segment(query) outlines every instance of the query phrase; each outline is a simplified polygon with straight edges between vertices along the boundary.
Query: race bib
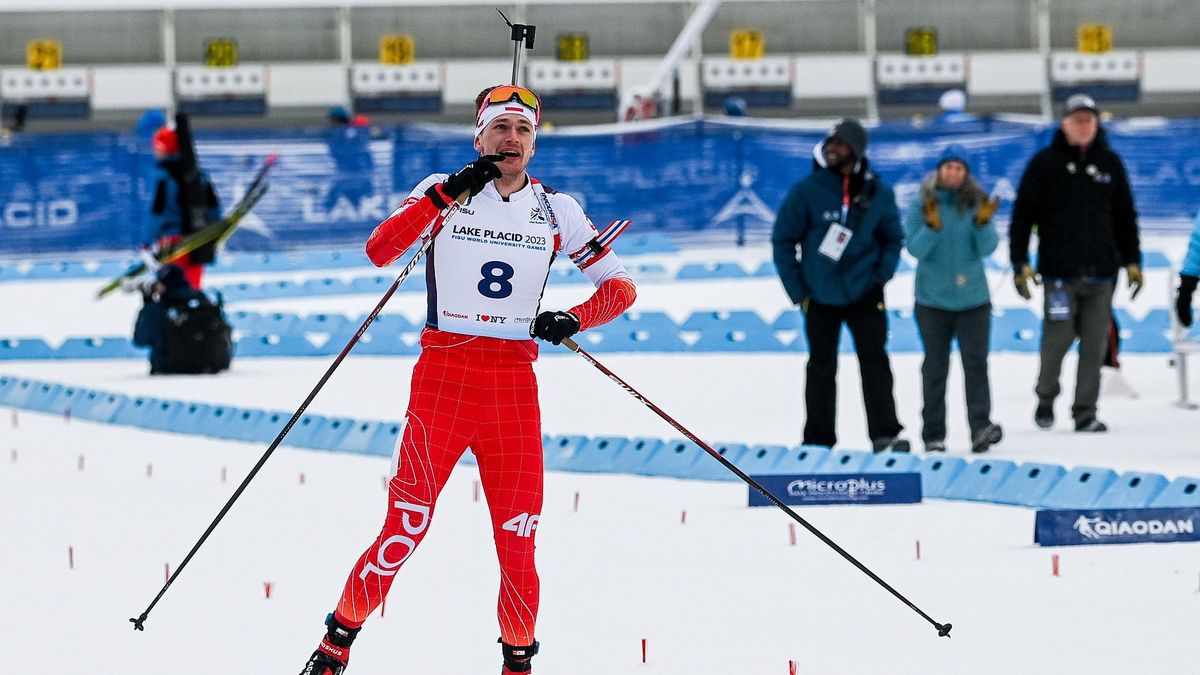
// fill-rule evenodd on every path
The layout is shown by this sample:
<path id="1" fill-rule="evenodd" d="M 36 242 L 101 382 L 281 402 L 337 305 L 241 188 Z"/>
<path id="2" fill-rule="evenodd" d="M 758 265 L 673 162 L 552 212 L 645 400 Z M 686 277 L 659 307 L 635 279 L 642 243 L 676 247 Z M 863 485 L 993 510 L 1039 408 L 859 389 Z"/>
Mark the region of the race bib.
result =
<path id="1" fill-rule="evenodd" d="M 836 262 L 840 260 L 853 234 L 851 230 L 839 224 L 834 223 L 830 226 L 818 249 L 818 253 L 827 257 Z"/>

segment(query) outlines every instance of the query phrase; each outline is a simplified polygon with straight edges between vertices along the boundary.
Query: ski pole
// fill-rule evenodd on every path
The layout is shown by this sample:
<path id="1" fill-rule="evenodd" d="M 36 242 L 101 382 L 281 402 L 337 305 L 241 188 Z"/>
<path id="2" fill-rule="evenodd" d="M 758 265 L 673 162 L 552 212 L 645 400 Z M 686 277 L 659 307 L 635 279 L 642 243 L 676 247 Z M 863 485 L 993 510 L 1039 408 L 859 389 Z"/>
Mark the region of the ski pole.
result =
<path id="1" fill-rule="evenodd" d="M 409 261 L 356 332 L 350 339 L 321 378 L 211 523 L 171 575 L 145 611 L 138 618 L 130 618 L 135 630 L 142 630 L 150 612 L 167 591 L 198 550 L 204 543 L 246 488 L 303 414 L 307 408 L 365 332 L 432 244 L 434 238 L 447 221 L 458 211 L 460 204 L 469 197 L 469 193 L 465 193 L 438 216 L 414 257 Z"/>
<path id="2" fill-rule="evenodd" d="M 562 344 L 585 359 L 589 363 L 619 385 L 661 418 L 706 452 L 801 525 L 935 627 L 939 636 L 948 637 L 952 627 L 950 623 L 940 624 L 859 561 L 776 497 L 760 484 L 694 434 L 584 350 L 573 339 L 565 338 Z"/>

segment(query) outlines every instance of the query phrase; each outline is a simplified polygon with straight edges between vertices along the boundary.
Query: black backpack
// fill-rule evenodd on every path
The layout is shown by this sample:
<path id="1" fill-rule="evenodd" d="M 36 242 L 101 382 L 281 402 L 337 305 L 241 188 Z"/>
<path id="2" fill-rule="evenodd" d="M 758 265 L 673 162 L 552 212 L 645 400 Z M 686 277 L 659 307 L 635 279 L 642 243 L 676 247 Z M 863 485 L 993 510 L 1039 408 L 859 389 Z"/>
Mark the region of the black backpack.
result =
<path id="1" fill-rule="evenodd" d="M 185 305 L 168 308 L 164 331 L 163 350 L 160 371 L 166 373 L 203 374 L 217 373 L 229 368 L 232 355 L 231 327 L 224 317 L 221 300 L 214 304 L 204 299 L 195 298 L 188 301 Z"/>

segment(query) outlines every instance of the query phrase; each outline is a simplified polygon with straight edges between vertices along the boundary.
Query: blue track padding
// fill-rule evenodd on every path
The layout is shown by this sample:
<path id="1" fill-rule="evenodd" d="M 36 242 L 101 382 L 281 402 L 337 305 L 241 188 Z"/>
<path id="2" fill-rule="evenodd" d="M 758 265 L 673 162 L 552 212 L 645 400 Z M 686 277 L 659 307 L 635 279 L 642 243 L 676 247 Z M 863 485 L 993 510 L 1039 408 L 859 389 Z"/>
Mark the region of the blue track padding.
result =
<path id="1" fill-rule="evenodd" d="M 696 462 L 706 453 L 690 440 L 678 439 L 673 439 L 668 441 L 642 465 L 641 474 L 657 476 L 670 476 L 682 478 L 690 478 L 694 473 Z M 709 457 L 704 457 L 705 461 L 716 461 Z"/>
<path id="2" fill-rule="evenodd" d="M 147 358 L 148 350 L 144 348 L 134 346 L 128 337 L 93 337 L 83 338 L 79 337 L 66 339 L 54 352 L 54 357 L 60 359 L 90 359 L 113 358 Z"/>
<path id="3" fill-rule="evenodd" d="M 74 416 L 74 411 L 84 403 L 89 390 L 73 385 L 63 385 L 54 398 L 47 404 L 46 412 L 53 414 L 65 415 L 69 411 L 72 416 Z"/>
<path id="4" fill-rule="evenodd" d="M 0 387 L 0 404 L 17 408 L 25 406 L 25 401 L 29 401 L 29 395 L 33 393 L 37 383 L 31 380 L 24 380 L 18 377 L 6 377 L 4 381 L 4 386 Z"/>
<path id="5" fill-rule="evenodd" d="M 1028 308 L 1018 307 L 1017 308 L 993 309 L 990 346 L 992 351 L 1036 352 L 1040 350 L 1041 327 L 1041 319 L 1035 315 Z"/>
<path id="6" fill-rule="evenodd" d="M 760 264 L 750 275 L 754 277 L 774 277 L 778 275 L 778 271 L 773 261 L 767 261 Z"/>
<path id="7" fill-rule="evenodd" d="M 291 417 L 292 413 L 286 413 L 278 411 L 264 411 L 263 415 L 250 433 L 252 442 L 268 444 L 274 441 Z"/>
<path id="8" fill-rule="evenodd" d="M 888 336 L 886 346 L 887 350 L 892 353 L 923 352 L 923 345 L 918 330 L 915 318 L 911 309 L 888 310 Z"/>
<path id="9" fill-rule="evenodd" d="M 258 330 L 262 334 L 285 335 L 292 334 L 301 322 L 300 317 L 294 313 L 290 313 L 275 312 L 265 314 L 259 319 Z"/>
<path id="10" fill-rule="evenodd" d="M 543 450 L 545 470 L 571 470 L 575 456 L 581 447 L 589 441 L 587 436 L 568 434 L 543 438 Z"/>
<path id="11" fill-rule="evenodd" d="M 844 450 L 840 451 L 833 451 L 821 465 L 816 469 L 815 473 L 824 474 L 855 473 L 862 472 L 867 463 L 872 459 L 872 453 L 863 451 Z"/>
<path id="12" fill-rule="evenodd" d="M 243 432 L 242 422 L 237 419 L 242 410 L 236 407 L 221 405 L 211 405 L 203 417 L 199 428 L 202 435 L 228 440 L 237 440 Z"/>
<path id="13" fill-rule="evenodd" d="M 381 275 L 373 275 L 371 276 L 357 277 L 351 280 L 349 284 L 350 292 L 357 294 L 381 295 L 390 287 L 395 278 Z M 407 280 L 405 285 L 400 288 L 408 288 Z M 412 279 L 411 273 L 409 279 Z"/>
<path id="14" fill-rule="evenodd" d="M 125 405 L 120 407 L 113 416 L 112 423 L 121 425 L 143 427 L 151 410 L 158 402 L 158 398 L 145 396 L 134 396 L 129 398 Z"/>
<path id="15" fill-rule="evenodd" d="M 662 439 L 646 437 L 631 437 L 624 446 L 618 459 L 620 470 L 627 473 L 644 475 L 643 465 L 653 461 L 654 455 L 660 451 L 667 444 Z"/>
<path id="16" fill-rule="evenodd" d="M 100 391 L 88 391 L 78 407 L 72 411 L 72 417 L 103 423 L 112 423 L 114 418 L 118 413 L 128 402 L 128 398 L 124 395 Z"/>
<path id="17" fill-rule="evenodd" d="M 315 356 L 327 353 L 323 348 L 318 348 L 301 335 L 288 335 L 268 334 L 266 335 L 248 335 L 241 338 L 236 343 L 235 354 L 240 357 L 275 356 L 281 357 L 288 356 Z"/>
<path id="18" fill-rule="evenodd" d="M 351 293 L 351 285 L 339 279 L 332 277 L 323 277 L 325 278 L 310 279 L 303 282 L 301 286 L 307 296 L 312 296 L 343 295 Z"/>
<path id="19" fill-rule="evenodd" d="M 1124 309 L 1115 310 L 1121 338 L 1120 350 L 1126 352 L 1151 352 L 1160 353 L 1173 351 L 1173 345 L 1170 337 L 1171 329 L 1170 317 L 1166 309 L 1158 308 L 1150 311 L 1140 320 L 1136 320 Z"/>
<path id="20" fill-rule="evenodd" d="M 741 265 L 735 262 L 715 262 L 711 263 L 687 263 L 680 268 L 676 276 L 676 280 L 701 280 L 743 278 L 750 276 Z"/>
<path id="21" fill-rule="evenodd" d="M 232 328 L 245 334 L 254 334 L 264 332 L 261 326 L 264 325 L 264 315 L 258 312 L 243 310 L 234 310 L 236 311 L 227 312 L 226 317 Z"/>
<path id="22" fill-rule="evenodd" d="M 283 444 L 295 447 L 316 448 L 312 441 L 326 421 L 324 416 L 314 414 L 306 412 L 295 424 L 284 439 Z"/>
<path id="23" fill-rule="evenodd" d="M 325 421 L 314 433 L 311 440 L 312 447 L 327 450 L 335 448 L 357 423 L 355 419 L 347 417 L 327 417 Z"/>
<path id="24" fill-rule="evenodd" d="M 1149 506 L 1153 499 L 1169 485 L 1168 478 L 1158 474 L 1137 472 L 1128 472 L 1121 475 L 1102 493 L 1092 508 L 1103 509 L 1144 508 Z"/>
<path id="25" fill-rule="evenodd" d="M 680 327 L 667 313 L 659 311 L 630 311 L 620 315 L 604 325 L 608 326 L 628 328 L 632 330 L 660 330 L 670 332 L 677 332 Z"/>
<path id="26" fill-rule="evenodd" d="M 720 462 L 707 453 L 702 451 L 704 456 L 696 462 L 691 478 L 703 480 L 738 480 L 737 476 Z M 745 473 L 745 469 L 742 466 L 744 459 L 749 452 L 749 448 L 746 444 L 738 443 L 722 443 L 710 446 L 722 457 L 731 462 Z"/>
<path id="27" fill-rule="evenodd" d="M 39 338 L 8 338 L 0 340 L 0 360 L 35 359 L 44 359 L 53 358 L 54 350 L 43 340 Z"/>
<path id="28" fill-rule="evenodd" d="M 293 330 L 298 333 L 317 333 L 340 334 L 346 331 L 349 321 L 345 316 L 336 314 L 327 314 L 319 313 L 310 315 L 300 320 Z M 357 324 L 353 330 L 357 330 Z"/>
<path id="29" fill-rule="evenodd" d="M 771 329 L 766 321 L 755 312 L 747 310 L 737 310 L 733 311 L 697 311 L 688 316 L 680 326 L 683 330 L 694 331 L 705 331 L 715 328 L 726 330 L 741 330 L 747 332 L 767 332 Z"/>
<path id="30" fill-rule="evenodd" d="M 250 408 L 234 409 L 229 418 L 224 437 L 233 440 L 249 442 L 256 442 L 258 438 L 258 430 L 266 411 Z"/>
<path id="31" fill-rule="evenodd" d="M 804 331 L 803 314 L 796 308 L 784 309 L 774 320 L 771 324 L 771 329 L 776 331 L 783 330 L 789 330 Z"/>
<path id="32" fill-rule="evenodd" d="M 397 333 L 373 333 L 373 327 L 365 333 L 354 348 L 355 353 L 361 354 L 394 356 L 399 355 L 418 355 L 421 350 L 416 334 L 412 334 L 412 343 L 405 339 L 404 335 Z M 326 344 L 329 350 L 340 350 L 346 344 L 346 340 L 341 340 L 342 336 L 348 338 L 344 332 L 342 335 L 333 337 Z"/>
<path id="33" fill-rule="evenodd" d="M 978 501 L 989 501 L 996 490 L 1016 468 L 1014 462 L 1006 460 L 978 460 L 970 463 L 947 485 L 942 496 L 948 499 L 958 499 Z"/>
<path id="34" fill-rule="evenodd" d="M 832 453 L 830 448 L 820 446 L 800 445 L 788 450 L 770 472 L 774 474 L 808 474 L 817 473 L 820 468 L 826 461 Z"/>
<path id="35" fill-rule="evenodd" d="M 206 425 L 212 406 L 208 404 L 193 402 L 185 402 L 172 421 L 171 431 L 178 433 L 192 435 L 209 435 Z"/>
<path id="36" fill-rule="evenodd" d="M 1150 502 L 1149 507 L 1154 508 L 1193 507 L 1200 507 L 1200 478 L 1186 476 L 1182 476 L 1175 479 L 1167 486 Z"/>
<path id="37" fill-rule="evenodd" d="M 27 409 L 42 412 L 51 412 L 51 407 L 55 398 L 57 398 L 63 389 L 63 385 L 59 384 L 40 382 L 36 382 L 25 401 L 24 406 Z"/>
<path id="38" fill-rule="evenodd" d="M 679 249 L 669 237 L 660 233 L 632 233 L 626 232 L 613 244 L 613 248 L 622 256 L 629 256 L 653 253 L 676 253 Z"/>
<path id="39" fill-rule="evenodd" d="M 169 399 L 159 399 L 152 405 L 147 407 L 139 426 L 143 428 L 164 431 L 172 431 L 174 420 L 185 407 L 186 403 L 182 401 Z"/>
<path id="40" fill-rule="evenodd" d="M 589 439 L 577 448 L 570 459 L 569 466 L 572 471 L 587 472 L 617 472 L 617 459 L 622 449 L 628 442 L 628 438 L 616 436 L 598 436 Z"/>
<path id="41" fill-rule="evenodd" d="M 1117 478 L 1117 474 L 1110 469 L 1091 467 L 1076 467 L 1067 473 L 1044 497 L 1039 506 L 1050 509 L 1081 509 L 1092 508 L 1099 497 Z"/>
<path id="42" fill-rule="evenodd" d="M 887 452 L 882 452 L 874 455 L 863 468 L 863 473 L 891 473 L 916 472 L 921 462 L 920 458 L 909 453 Z"/>
<path id="43" fill-rule="evenodd" d="M 0 375 L 0 405 L 6 404 L 5 403 L 8 393 L 18 383 L 18 378 Z"/>
<path id="44" fill-rule="evenodd" d="M 591 328 L 577 335 L 575 339 L 588 352 L 681 352 L 689 350 L 687 344 L 681 339 L 677 328 L 634 328 L 627 324 L 612 323 Z M 542 353 L 551 353 L 547 349 Z"/>
<path id="45" fill-rule="evenodd" d="M 1173 267 L 1170 261 L 1164 253 L 1156 250 L 1148 251 L 1143 250 L 1141 267 L 1144 269 L 1170 269 Z"/>
<path id="46" fill-rule="evenodd" d="M 397 422 L 360 420 L 355 423 L 349 431 L 338 443 L 334 450 L 344 452 L 382 456 L 391 456 L 402 429 L 402 424 Z"/>
<path id="47" fill-rule="evenodd" d="M 368 329 L 368 334 L 380 334 L 397 335 L 403 333 L 420 332 L 424 325 L 423 319 L 420 324 L 416 324 L 403 315 L 394 313 L 380 313 L 373 321 Z M 348 323 L 355 331 L 365 321 L 369 313 L 364 313 L 353 318 Z"/>
<path id="48" fill-rule="evenodd" d="M 737 463 L 738 468 L 748 475 L 757 475 L 778 473 L 775 467 L 790 455 L 791 449 L 784 445 L 768 444 L 757 444 L 749 447 Z M 733 473 L 728 474 L 733 478 Z"/>
<path id="49" fill-rule="evenodd" d="M 749 332 L 741 330 L 728 330 L 711 326 L 706 330 L 702 332 L 699 339 L 690 349 L 694 352 L 772 352 L 785 350 L 785 345 L 769 330 L 754 332 Z"/>
<path id="50" fill-rule="evenodd" d="M 1035 507 L 1041 504 L 1043 499 L 1059 480 L 1067 473 L 1065 468 L 1055 465 L 1028 462 L 1020 465 L 999 485 L 990 500 L 999 503 Z"/>

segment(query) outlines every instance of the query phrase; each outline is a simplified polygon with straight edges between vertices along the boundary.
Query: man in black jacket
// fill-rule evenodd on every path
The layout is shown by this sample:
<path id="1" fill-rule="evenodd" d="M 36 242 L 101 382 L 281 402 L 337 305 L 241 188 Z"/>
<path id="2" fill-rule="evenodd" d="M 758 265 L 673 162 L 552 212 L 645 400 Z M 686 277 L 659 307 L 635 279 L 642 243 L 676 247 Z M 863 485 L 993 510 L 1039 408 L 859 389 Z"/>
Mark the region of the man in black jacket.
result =
<path id="1" fill-rule="evenodd" d="M 230 328 L 223 315 L 220 305 L 214 305 L 205 294 L 190 286 L 182 267 L 169 263 L 157 271 L 154 284 L 144 291 L 144 305 L 137 318 L 132 341 L 135 345 L 150 348 L 150 374 L 193 374 L 222 372 L 230 366 L 232 351 Z"/>
<path id="2" fill-rule="evenodd" d="M 1100 375 L 1111 318 L 1113 293 L 1119 270 L 1123 266 L 1134 298 L 1143 284 L 1137 216 L 1126 172 L 1118 154 L 1108 146 L 1094 100 L 1084 94 L 1077 94 L 1067 98 L 1061 123 L 1050 145 L 1035 155 L 1027 166 L 1018 190 L 1010 227 L 1010 254 L 1018 293 L 1027 300 L 1031 298 L 1029 283 L 1045 283 L 1044 312 L 1040 370 L 1035 391 L 1039 399 L 1034 422 L 1046 430 L 1054 424 L 1053 402 L 1061 390 L 1059 379 L 1063 358 L 1077 337 L 1080 344 L 1073 415 L 1076 432 L 1105 432 L 1108 427 L 1096 417 Z M 1029 265 L 1029 240 L 1036 225 L 1038 236 L 1037 274 Z"/>

